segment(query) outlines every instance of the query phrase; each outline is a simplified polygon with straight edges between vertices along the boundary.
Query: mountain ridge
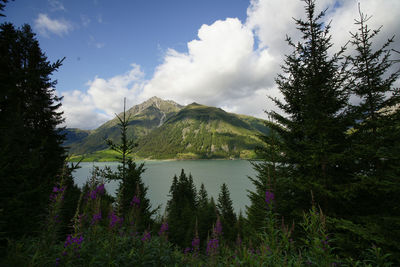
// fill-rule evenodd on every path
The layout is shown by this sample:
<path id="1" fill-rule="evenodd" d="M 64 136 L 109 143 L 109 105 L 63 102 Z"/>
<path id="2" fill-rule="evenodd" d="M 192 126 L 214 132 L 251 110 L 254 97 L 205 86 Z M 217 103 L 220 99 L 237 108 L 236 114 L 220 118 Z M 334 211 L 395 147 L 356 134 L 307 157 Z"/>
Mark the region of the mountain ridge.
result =
<path id="1" fill-rule="evenodd" d="M 127 110 L 128 124 L 127 137 L 137 141 L 138 146 L 133 152 L 134 158 L 149 159 L 202 159 L 225 158 L 255 158 L 254 148 L 263 143 L 256 137 L 260 134 L 268 134 L 268 129 L 264 124 L 264 120 L 249 116 L 229 113 L 219 108 L 193 103 L 186 106 L 181 105 L 171 100 L 163 100 L 157 97 L 152 97 L 146 101 Z M 119 143 L 119 135 L 118 118 L 106 122 L 95 130 L 85 131 L 78 129 L 66 129 L 67 138 L 65 145 L 69 147 L 72 160 L 86 153 L 88 161 L 103 161 L 115 158 L 115 154 L 108 150 L 104 140 L 108 138 Z"/>

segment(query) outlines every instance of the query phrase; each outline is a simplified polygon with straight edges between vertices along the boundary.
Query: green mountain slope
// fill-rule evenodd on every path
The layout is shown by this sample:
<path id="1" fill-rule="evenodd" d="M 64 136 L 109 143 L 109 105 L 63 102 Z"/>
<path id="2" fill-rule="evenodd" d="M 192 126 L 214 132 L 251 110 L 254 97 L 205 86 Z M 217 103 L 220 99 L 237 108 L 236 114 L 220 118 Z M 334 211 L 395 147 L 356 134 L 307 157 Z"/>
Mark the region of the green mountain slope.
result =
<path id="1" fill-rule="evenodd" d="M 146 135 L 154 129 L 158 127 L 166 120 L 178 112 L 183 107 L 172 101 L 165 101 L 156 97 L 153 97 L 141 104 L 133 107 L 126 112 L 129 121 L 128 132 L 128 138 L 137 140 L 141 137 Z M 83 154 L 92 153 L 96 151 L 108 149 L 104 139 L 111 139 L 115 142 L 118 142 L 120 137 L 120 130 L 118 126 L 118 119 L 114 118 L 100 126 L 100 127 L 90 132 L 86 137 L 71 143 L 68 137 L 65 145 L 69 147 L 69 154 Z"/>
<path id="2" fill-rule="evenodd" d="M 259 132 L 256 127 L 263 130 L 264 134 L 267 130 L 262 120 L 256 119 L 253 121 L 249 118 L 242 119 L 239 115 L 226 112 L 218 108 L 204 106 L 194 103 L 184 108 L 165 122 L 163 126 L 156 129 L 139 140 L 139 145 L 136 151 L 137 156 L 148 158 L 242 158 L 250 158 L 254 156 L 252 151 L 259 142 L 257 135 Z"/>
<path id="3" fill-rule="evenodd" d="M 184 107 L 179 105 L 172 101 L 166 101 L 153 97 L 147 101 L 126 111 L 129 117 L 128 137 L 136 139 L 139 145 L 134 152 L 135 157 L 151 159 L 186 159 L 199 158 L 203 159 L 216 158 L 254 158 L 254 147 L 261 143 L 256 136 L 261 133 L 267 134 L 268 130 L 265 126 L 263 120 L 248 116 L 228 113 L 218 108 L 201 105 L 194 103 Z M 107 150 L 104 140 L 110 138 L 117 142 L 119 141 L 119 131 L 117 118 L 105 123 L 97 129 L 92 131 L 85 137 L 74 143 L 69 140 L 70 153 L 76 155 L 89 153 L 88 160 L 110 160 L 111 153 Z"/>

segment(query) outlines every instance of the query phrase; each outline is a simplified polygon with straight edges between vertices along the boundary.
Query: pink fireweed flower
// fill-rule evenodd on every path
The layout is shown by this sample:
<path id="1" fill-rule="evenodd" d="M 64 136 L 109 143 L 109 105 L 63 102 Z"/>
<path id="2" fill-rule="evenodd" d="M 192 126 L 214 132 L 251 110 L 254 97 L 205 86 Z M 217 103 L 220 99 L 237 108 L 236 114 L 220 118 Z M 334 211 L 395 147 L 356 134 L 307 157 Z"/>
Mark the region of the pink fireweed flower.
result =
<path id="1" fill-rule="evenodd" d="M 88 197 L 89 197 L 93 200 L 94 200 L 99 196 L 104 194 L 105 193 L 105 189 L 104 184 L 101 184 L 98 186 L 93 190 L 88 193 Z"/>
<path id="2" fill-rule="evenodd" d="M 151 238 L 151 234 L 147 231 L 145 231 L 142 238 L 140 239 L 144 242 L 149 241 Z"/>
<path id="3" fill-rule="evenodd" d="M 110 228 L 114 228 L 117 225 L 121 226 L 123 221 L 123 218 L 118 217 L 114 212 L 113 210 L 109 215 L 108 217 L 110 220 L 109 224 Z"/>
<path id="4" fill-rule="evenodd" d="M 100 184 L 96 189 L 96 191 L 99 195 L 103 195 L 105 191 L 105 187 L 104 184 Z"/>
<path id="5" fill-rule="evenodd" d="M 193 255 L 196 256 L 198 255 L 200 244 L 200 239 L 196 236 L 197 237 L 193 237 L 195 238 L 193 239 L 191 244 L 192 246 Z"/>
<path id="6" fill-rule="evenodd" d="M 161 227 L 158 233 L 159 235 L 160 236 L 165 235 L 168 230 L 168 224 L 169 223 L 165 222 L 161 225 Z"/>
<path id="7" fill-rule="evenodd" d="M 64 248 L 66 248 L 70 245 L 75 247 L 75 249 L 80 249 L 81 247 L 81 245 L 84 239 L 83 236 L 79 236 L 73 237 L 72 235 L 68 235 L 66 240 L 64 244 Z"/>
<path id="8" fill-rule="evenodd" d="M 93 225 L 97 223 L 97 222 L 101 220 L 102 217 L 101 212 L 100 210 L 97 214 L 93 214 L 92 220 L 91 224 Z"/>
<path id="9" fill-rule="evenodd" d="M 265 201 L 267 205 L 273 204 L 272 203 L 274 199 L 274 193 L 267 190 L 265 194 Z"/>
<path id="10" fill-rule="evenodd" d="M 131 206 L 139 207 L 140 203 L 140 199 L 136 196 L 135 195 L 130 203 Z"/>
<path id="11" fill-rule="evenodd" d="M 192 244 L 191 242 L 193 249 L 194 250 L 196 250 L 196 247 L 198 250 L 200 243 L 200 239 L 197 237 L 196 237 L 192 240 Z"/>
<path id="12" fill-rule="evenodd" d="M 64 198 L 64 192 L 66 188 L 67 187 L 63 187 L 59 186 L 61 187 L 54 186 L 51 194 L 50 195 L 50 201 L 52 202 L 56 202 L 57 198 L 60 196 L 61 196 L 61 200 L 65 199 Z"/>
<path id="13" fill-rule="evenodd" d="M 217 252 L 219 245 L 219 240 L 215 238 L 216 239 L 210 239 L 207 245 L 206 251 L 207 255 L 215 255 Z"/>
<path id="14" fill-rule="evenodd" d="M 214 226 L 213 232 L 215 236 L 218 236 L 222 234 L 222 225 L 218 216 L 216 223 L 215 228 Z"/>

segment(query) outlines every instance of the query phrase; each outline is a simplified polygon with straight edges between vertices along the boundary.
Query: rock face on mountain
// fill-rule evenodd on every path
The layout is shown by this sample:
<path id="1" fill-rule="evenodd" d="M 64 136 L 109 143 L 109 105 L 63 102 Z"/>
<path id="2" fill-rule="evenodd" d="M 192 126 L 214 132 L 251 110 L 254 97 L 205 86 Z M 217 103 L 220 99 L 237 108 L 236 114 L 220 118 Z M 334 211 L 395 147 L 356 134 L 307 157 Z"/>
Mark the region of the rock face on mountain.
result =
<path id="1" fill-rule="evenodd" d="M 176 158 L 180 159 L 197 158 L 254 158 L 254 149 L 260 142 L 257 136 L 262 133 L 267 134 L 269 129 L 264 125 L 264 121 L 253 117 L 228 113 L 219 108 L 205 106 L 194 103 L 187 106 L 182 106 L 170 100 L 163 100 L 157 97 L 153 97 L 148 100 L 127 110 L 127 115 L 129 123 L 128 130 L 128 138 L 132 138 L 137 141 L 139 145 L 134 152 L 136 157 L 152 159 L 169 159 Z M 89 131 L 84 131 L 77 129 L 67 129 L 67 139 L 65 144 L 70 148 L 69 152 L 74 155 L 95 153 L 108 148 L 104 140 L 108 138 L 118 142 L 120 137 L 117 117 L 105 123 L 95 130 Z"/>

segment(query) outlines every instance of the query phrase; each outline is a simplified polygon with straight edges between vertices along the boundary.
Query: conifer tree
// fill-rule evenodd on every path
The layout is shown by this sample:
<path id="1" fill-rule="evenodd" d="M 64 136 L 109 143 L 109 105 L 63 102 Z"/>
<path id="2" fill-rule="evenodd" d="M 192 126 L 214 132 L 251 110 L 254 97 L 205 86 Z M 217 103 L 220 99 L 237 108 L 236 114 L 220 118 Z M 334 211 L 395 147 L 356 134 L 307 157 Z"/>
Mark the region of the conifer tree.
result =
<path id="1" fill-rule="evenodd" d="M 400 255 L 400 234 L 395 228 L 400 222 L 400 212 L 396 207 L 400 200 L 400 157 L 399 102 L 399 88 L 393 88 L 394 82 L 399 78 L 400 72 L 398 68 L 391 72 L 391 68 L 395 62 L 391 60 L 391 51 L 390 46 L 394 41 L 394 37 L 390 38 L 380 47 L 375 50 L 373 41 L 380 32 L 380 28 L 376 30 L 371 30 L 367 23 L 370 18 L 360 11 L 360 17 L 355 23 L 358 27 L 358 31 L 351 34 L 351 43 L 355 50 L 355 54 L 348 56 L 352 66 L 351 73 L 354 80 L 352 88 L 352 93 L 358 96 L 361 101 L 356 105 L 352 106 L 353 127 L 348 137 L 352 144 L 348 153 L 353 157 L 352 164 L 353 177 L 346 188 L 347 210 L 340 221 L 334 221 L 333 226 L 347 231 L 337 239 L 342 241 L 340 245 L 343 249 L 349 251 L 363 249 L 373 243 L 383 247 L 398 259 Z"/>
<path id="2" fill-rule="evenodd" d="M 56 81 L 52 81 L 50 77 L 62 64 L 62 59 L 51 64 L 41 49 L 29 24 L 17 29 L 10 23 L 5 23 L 0 26 L 0 158 L 0 210 L 3 210 L 2 216 L 6 222 L 0 230 L 7 237 L 17 238 L 23 235 L 30 235 L 35 234 L 46 211 L 51 191 L 64 163 L 65 155 L 65 150 L 62 146 L 64 139 L 59 126 L 63 121 L 62 114 L 59 110 L 61 105 L 60 98 L 55 95 L 55 89 Z"/>
<path id="3" fill-rule="evenodd" d="M 182 168 L 179 180 L 175 175 L 170 190 L 170 199 L 167 204 L 166 213 L 167 211 L 169 230 L 170 228 L 169 240 L 174 243 L 182 247 L 189 246 L 193 237 L 196 219 L 197 207 L 197 192 L 193 182 L 193 179 L 191 175 L 187 176 Z"/>
<path id="4" fill-rule="evenodd" d="M 198 232 L 200 240 L 200 247 L 204 247 L 211 229 L 216 220 L 216 209 L 214 201 L 208 198 L 208 194 L 203 183 L 202 183 L 199 190 L 198 195 L 197 219 L 198 223 Z"/>
<path id="5" fill-rule="evenodd" d="M 224 182 L 221 186 L 221 190 L 218 197 L 218 201 L 217 206 L 221 221 L 222 224 L 223 234 L 224 239 L 231 243 L 234 243 L 236 236 L 235 226 L 237 219 L 233 209 L 232 202 L 230 195 L 229 189 L 225 183 Z"/>
<path id="6" fill-rule="evenodd" d="M 134 203 L 132 202 L 134 198 L 140 203 L 135 203 L 139 208 L 140 211 L 138 217 L 135 221 L 136 230 L 142 231 L 149 227 L 152 222 L 151 216 L 155 214 L 158 208 L 152 209 L 150 202 L 147 196 L 147 191 L 148 189 L 144 184 L 141 178 L 142 173 L 145 172 L 144 163 L 137 165 L 132 159 L 130 155 L 133 149 L 137 144 L 132 140 L 128 140 L 127 135 L 127 129 L 129 122 L 129 118 L 126 118 L 126 99 L 124 99 L 124 110 L 121 116 L 116 115 L 119 121 L 119 125 L 121 133 L 121 140 L 118 145 L 109 139 L 106 141 L 110 148 L 120 154 L 119 159 L 121 164 L 118 168 L 118 171 L 114 173 L 109 171 L 108 176 L 109 179 L 120 181 L 119 187 L 117 193 L 117 204 L 119 216 L 127 216 L 129 212 L 132 208 Z"/>
<path id="7" fill-rule="evenodd" d="M 302 35 L 302 41 L 295 43 L 287 36 L 287 43 L 293 48 L 293 52 L 286 57 L 285 63 L 282 67 L 283 74 L 278 75 L 276 81 L 284 99 L 272 99 L 275 103 L 286 115 L 272 111 L 268 113 L 271 119 L 267 125 L 278 138 L 264 138 L 265 144 L 264 150 L 273 149 L 278 168 L 273 169 L 267 164 L 256 169 L 259 173 L 259 183 L 262 187 L 267 184 L 267 175 L 274 171 L 276 183 L 275 193 L 278 212 L 286 216 L 301 217 L 302 211 L 309 208 L 311 201 L 311 190 L 322 209 L 329 214 L 333 214 L 339 209 L 335 193 L 338 189 L 333 185 L 343 183 L 346 179 L 346 174 L 343 165 L 345 161 L 344 148 L 345 133 L 349 124 L 345 113 L 348 100 L 347 79 L 347 74 L 343 71 L 346 65 L 341 63 L 343 48 L 331 57 L 328 51 L 332 47 L 329 24 L 324 24 L 321 20 L 326 12 L 316 13 L 314 0 L 304 0 L 305 6 L 306 20 L 295 19 L 296 24 Z"/>

